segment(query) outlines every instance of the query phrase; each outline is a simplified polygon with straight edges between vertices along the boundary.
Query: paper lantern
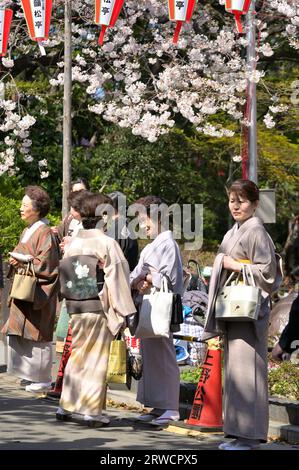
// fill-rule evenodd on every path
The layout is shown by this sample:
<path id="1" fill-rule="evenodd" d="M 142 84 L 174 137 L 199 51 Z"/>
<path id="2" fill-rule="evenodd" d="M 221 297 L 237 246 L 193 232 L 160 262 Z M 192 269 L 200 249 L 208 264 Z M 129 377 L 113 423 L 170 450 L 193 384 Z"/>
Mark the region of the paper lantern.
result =
<path id="1" fill-rule="evenodd" d="M 0 7 L 0 56 L 4 56 L 6 54 L 8 42 L 10 31 L 11 23 L 13 15 L 13 11 L 10 9 L 5 9 L 4 7 Z"/>
<path id="2" fill-rule="evenodd" d="M 177 43 L 183 22 L 188 22 L 191 20 L 196 1 L 197 0 L 168 0 L 169 15 L 170 21 L 176 21 L 177 23 L 173 39 L 173 43 Z"/>
<path id="3" fill-rule="evenodd" d="M 225 5 L 226 12 L 227 11 L 235 15 L 235 20 L 238 32 L 241 34 L 243 33 L 243 28 L 241 19 L 241 15 L 243 14 L 247 14 L 249 10 L 251 2 L 251 0 L 226 0 Z"/>
<path id="4" fill-rule="evenodd" d="M 31 39 L 38 42 L 47 40 L 49 36 L 50 23 L 51 19 L 52 7 L 52 0 L 20 0 L 23 8 L 28 29 Z"/>
<path id="5" fill-rule="evenodd" d="M 104 37 L 107 27 L 112 27 L 114 26 L 122 8 L 124 0 L 95 0 L 95 23 L 101 26 L 101 32 L 99 38 L 99 44 L 102 45 L 103 43 Z"/>

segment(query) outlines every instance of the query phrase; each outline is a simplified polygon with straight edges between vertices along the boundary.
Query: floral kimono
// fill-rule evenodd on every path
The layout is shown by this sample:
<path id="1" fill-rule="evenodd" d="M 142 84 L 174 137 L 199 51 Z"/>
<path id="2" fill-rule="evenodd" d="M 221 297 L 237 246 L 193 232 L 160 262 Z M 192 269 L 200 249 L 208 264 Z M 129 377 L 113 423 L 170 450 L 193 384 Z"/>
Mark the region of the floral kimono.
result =
<path id="1" fill-rule="evenodd" d="M 100 414 L 105 404 L 106 390 L 106 378 L 111 341 L 123 325 L 126 316 L 135 312 L 135 307 L 132 300 L 129 282 L 129 266 L 117 242 L 104 234 L 101 230 L 92 229 L 88 230 L 80 230 L 78 234 L 66 248 L 64 258 L 60 264 L 60 278 L 62 295 L 66 298 L 67 308 L 71 318 L 70 323 L 72 331 L 72 351 L 65 370 L 60 406 L 67 411 L 85 415 L 96 416 Z"/>

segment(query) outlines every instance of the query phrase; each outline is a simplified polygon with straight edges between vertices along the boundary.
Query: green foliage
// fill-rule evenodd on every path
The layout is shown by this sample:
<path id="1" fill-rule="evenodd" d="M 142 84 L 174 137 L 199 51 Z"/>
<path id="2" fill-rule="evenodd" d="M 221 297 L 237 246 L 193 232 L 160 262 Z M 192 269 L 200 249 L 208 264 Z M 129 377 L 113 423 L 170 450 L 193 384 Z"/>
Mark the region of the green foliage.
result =
<path id="1" fill-rule="evenodd" d="M 13 250 L 17 243 L 19 239 L 21 233 L 25 226 L 19 216 L 20 200 L 13 199 L 9 197 L 3 196 L 0 193 L 0 245 L 1 251 L 5 254 Z"/>
<path id="2" fill-rule="evenodd" d="M 279 367 L 270 369 L 269 374 L 269 391 L 270 395 L 278 395 L 292 399 L 299 400 L 299 368 L 298 364 L 294 364 L 289 361 L 283 361 Z"/>
<path id="3" fill-rule="evenodd" d="M 198 367 L 194 368 L 192 368 L 185 370 L 182 371 L 180 375 L 180 380 L 181 382 L 190 383 L 198 383 L 199 379 L 201 375 L 202 368 Z"/>

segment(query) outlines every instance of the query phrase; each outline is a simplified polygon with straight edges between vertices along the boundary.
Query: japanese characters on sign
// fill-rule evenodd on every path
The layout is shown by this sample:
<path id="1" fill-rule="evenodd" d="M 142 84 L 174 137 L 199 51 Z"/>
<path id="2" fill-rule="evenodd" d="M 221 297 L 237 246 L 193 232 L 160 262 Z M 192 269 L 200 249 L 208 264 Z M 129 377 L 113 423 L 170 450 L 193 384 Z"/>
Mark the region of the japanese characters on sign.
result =
<path id="1" fill-rule="evenodd" d="M 206 393 L 205 390 L 205 384 L 210 378 L 212 363 L 208 360 L 213 359 L 213 355 L 209 355 L 209 351 L 204 362 L 201 374 L 196 391 L 192 408 L 191 414 L 189 419 L 193 419 L 199 421 L 201 414 L 205 401 L 205 397 Z"/>
<path id="2" fill-rule="evenodd" d="M 32 40 L 41 41 L 46 40 L 49 35 L 50 22 L 52 9 L 52 0 L 21 0 L 22 5 L 24 12 L 30 36 Z"/>

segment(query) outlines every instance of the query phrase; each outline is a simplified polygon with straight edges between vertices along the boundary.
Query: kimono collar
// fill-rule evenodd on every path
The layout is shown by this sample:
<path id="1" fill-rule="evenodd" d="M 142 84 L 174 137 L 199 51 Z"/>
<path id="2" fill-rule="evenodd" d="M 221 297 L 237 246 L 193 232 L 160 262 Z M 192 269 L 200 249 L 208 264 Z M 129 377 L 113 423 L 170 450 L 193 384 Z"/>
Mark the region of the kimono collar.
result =
<path id="1" fill-rule="evenodd" d="M 230 254 L 235 246 L 239 241 L 242 236 L 249 230 L 255 227 L 263 227 L 263 222 L 259 218 L 254 216 L 247 220 L 240 226 L 236 223 L 228 233 L 225 236 L 221 245 L 218 252 L 223 253 L 230 255 Z"/>
<path id="2" fill-rule="evenodd" d="M 42 226 L 42 225 L 46 225 L 50 223 L 49 222 L 46 218 L 38 220 L 25 230 L 24 234 L 21 240 L 21 243 L 27 243 L 28 241 L 38 228 Z"/>
<path id="3" fill-rule="evenodd" d="M 162 232 L 153 240 L 152 245 L 158 246 L 160 244 L 164 241 L 169 239 L 173 240 L 173 235 L 171 231 L 169 230 L 165 230 L 167 231 Z"/>

